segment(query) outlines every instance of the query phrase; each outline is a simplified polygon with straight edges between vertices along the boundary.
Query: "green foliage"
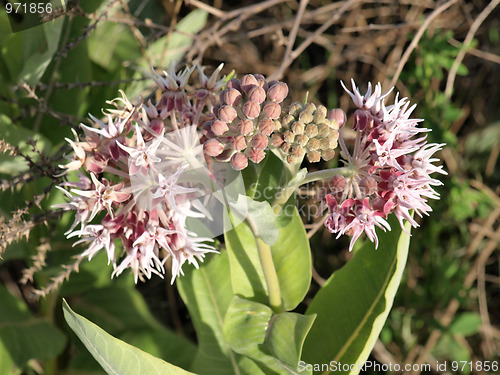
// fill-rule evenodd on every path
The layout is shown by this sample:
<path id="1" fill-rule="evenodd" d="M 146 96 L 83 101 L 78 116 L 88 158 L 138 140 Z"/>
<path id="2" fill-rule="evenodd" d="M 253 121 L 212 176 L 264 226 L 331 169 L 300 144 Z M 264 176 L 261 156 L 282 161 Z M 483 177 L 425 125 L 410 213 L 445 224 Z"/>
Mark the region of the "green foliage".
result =
<path id="1" fill-rule="evenodd" d="M 88 320 L 75 313 L 64 300 L 63 307 L 66 321 L 91 353 L 94 357 L 109 374 L 117 374 L 130 375 L 139 373 L 158 374 L 186 375 L 190 373 L 152 356 L 151 355 L 121 341 L 113 337 Z"/>
<path id="2" fill-rule="evenodd" d="M 0 284 L 0 369 L 2 369 L 2 374 L 14 374 L 27 367 L 27 362 L 32 359 L 46 360 L 54 358 L 63 351 L 66 341 L 66 339 L 62 332 L 47 321 L 32 316 L 26 304 L 19 299 L 12 296 L 4 286 Z"/>
<path id="3" fill-rule="evenodd" d="M 279 229 L 279 237 L 275 244 L 271 246 L 272 257 L 279 281 L 283 308 L 288 311 L 294 309 L 303 299 L 309 288 L 311 277 L 311 262 L 309 244 L 301 219 L 296 209 L 294 209 L 291 221 L 285 226 Z M 225 233 L 225 239 L 231 267 L 231 279 L 234 293 L 238 295 L 260 303 L 266 303 L 269 295 L 253 232 L 247 224 L 243 222 L 233 229 Z M 259 219 L 267 220 L 259 216 Z"/>
<path id="4" fill-rule="evenodd" d="M 224 326 L 224 336 L 233 350 L 238 353 L 250 357 L 261 365 L 265 374 L 283 373 L 292 374 L 298 374 L 297 369 L 304 340 L 314 320 L 314 316 L 310 316 L 286 312 L 275 315 L 270 307 L 235 296 L 231 302 L 225 317 Z M 292 331 L 294 336 L 289 336 Z"/>
<path id="5" fill-rule="evenodd" d="M 311 364 L 335 362 L 354 366 L 355 370 L 349 372 L 356 375 L 360 370 L 360 366 L 368 357 L 391 309 L 406 263 L 409 245 L 409 235 L 401 230 L 396 219 L 390 220 L 392 231 L 379 234 L 380 243 L 378 250 L 374 250 L 374 244 L 366 242 L 350 261 L 342 268 L 333 274 L 314 298 L 308 309 L 306 314 L 318 314 L 315 323 L 305 341 L 303 360 Z M 406 224 L 405 228 L 409 233 L 410 225 Z"/>

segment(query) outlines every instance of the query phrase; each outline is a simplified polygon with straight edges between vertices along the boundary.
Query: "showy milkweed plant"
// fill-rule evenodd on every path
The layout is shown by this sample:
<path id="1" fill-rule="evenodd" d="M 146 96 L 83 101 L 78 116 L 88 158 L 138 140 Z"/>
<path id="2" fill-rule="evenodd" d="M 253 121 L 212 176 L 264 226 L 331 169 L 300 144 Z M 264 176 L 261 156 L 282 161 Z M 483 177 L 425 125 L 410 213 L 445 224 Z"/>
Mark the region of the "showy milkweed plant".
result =
<path id="1" fill-rule="evenodd" d="M 444 145 L 426 143 L 426 128 L 419 126 L 422 120 L 410 118 L 415 106 L 397 94 L 391 104 L 386 103 L 391 90 L 383 94 L 381 84 L 369 85 L 364 95 L 354 81 L 350 90 L 341 83 L 357 108 L 350 117 L 341 108 L 331 109 L 309 102 L 291 102 L 287 83 L 267 80 L 261 74 L 221 77 L 222 64 L 208 77 L 200 64 L 176 71 L 174 64 L 167 72 L 150 74 L 158 89 L 149 99 L 131 100 L 124 94 L 110 102 L 103 119 L 90 115 L 93 126 L 80 125 L 82 132 L 67 140 L 74 151 L 59 176 L 78 174 L 76 181 L 66 181 L 58 187 L 68 199 L 54 208 L 74 212 L 74 222 L 65 234 L 80 251 L 78 262 L 104 251 L 115 276 L 132 271 L 136 282 L 168 274 L 171 283 L 176 282 L 198 334 L 199 351 L 190 370 L 200 373 L 307 373 L 324 370 L 321 364 L 347 364 L 348 372 L 358 373 L 375 342 L 391 306 L 405 264 L 411 227 L 419 227 L 414 215 L 428 215 L 431 210 L 428 200 L 440 198 L 433 187 L 442 183 L 430 175 L 444 172 L 435 155 Z M 372 242 L 366 242 L 343 268 L 335 273 L 314 297 L 304 315 L 292 312 L 305 298 L 311 282 L 311 254 L 303 222 L 296 207 L 296 190 L 303 185 L 318 187 L 315 199 L 327 230 L 338 237 L 350 236 L 350 252 L 363 233 Z M 82 336 L 74 324 L 81 318 L 65 306 L 67 322 Z M 150 366 L 168 366 L 173 373 L 186 373 L 157 359 Z M 330 170 L 322 167 L 337 156 L 339 166 Z M 101 354 L 96 357 L 106 369 L 112 359 Z M 122 343 L 108 336 L 106 345 L 119 347 Z M 149 366 L 143 352 L 136 353 L 143 366 Z M 305 158 L 309 169 L 300 167 Z M 127 364 L 110 365 L 126 369 Z"/>

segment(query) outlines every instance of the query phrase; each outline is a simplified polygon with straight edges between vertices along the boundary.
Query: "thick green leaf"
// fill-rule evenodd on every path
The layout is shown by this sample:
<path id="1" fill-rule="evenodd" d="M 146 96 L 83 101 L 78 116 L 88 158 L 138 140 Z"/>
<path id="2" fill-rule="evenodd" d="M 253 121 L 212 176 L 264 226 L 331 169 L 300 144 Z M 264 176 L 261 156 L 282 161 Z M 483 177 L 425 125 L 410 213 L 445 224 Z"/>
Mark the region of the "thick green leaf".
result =
<path id="1" fill-rule="evenodd" d="M 10 375 L 19 374 L 21 373 L 21 370 L 20 370 L 15 366 L 11 356 L 10 355 L 6 347 L 2 341 L 0 339 L 0 374 Z"/>
<path id="2" fill-rule="evenodd" d="M 228 309 L 224 324 L 224 334 L 231 347 L 237 352 L 247 356 L 260 363 L 266 374 L 298 374 L 297 369 L 303 342 L 308 331 L 315 317 L 291 313 L 282 313 L 278 315 L 273 315 L 272 309 L 265 305 L 244 299 L 235 296 Z"/>
<path id="3" fill-rule="evenodd" d="M 51 22 L 45 23 L 38 27 L 11 34 L 4 40 L 2 47 L 2 53 L 12 79 L 14 82 L 23 81 L 31 85 L 35 84 L 40 80 L 51 61 L 57 49 L 64 23 L 64 19 L 60 18 Z"/>
<path id="4" fill-rule="evenodd" d="M 191 373 L 165 362 L 122 341 L 115 338 L 88 320 L 72 311 L 66 301 L 63 301 L 63 308 L 66 321 L 71 328 L 77 335 L 94 357 L 108 374 L 132 375 L 139 374 L 177 374 L 182 375 Z"/>
<path id="5" fill-rule="evenodd" d="M 367 241 L 348 263 L 332 275 L 315 297 L 307 310 L 308 314 L 317 314 L 316 321 L 306 339 L 303 352 L 303 361 L 312 364 L 329 363 L 335 361 L 344 364 L 358 364 L 350 374 L 357 374 L 361 366 L 367 359 L 386 320 L 393 303 L 407 259 L 409 243 L 409 235 L 402 232 L 396 218 L 392 217 L 389 221 L 393 231 L 378 234 L 380 247 L 376 251 L 372 243 Z M 411 226 L 407 223 L 405 227 L 409 233 Z"/>
<path id="6" fill-rule="evenodd" d="M 288 311 L 293 310 L 305 297 L 309 289 L 312 276 L 311 254 L 309 242 L 303 223 L 295 206 L 292 211 L 291 219 L 286 226 L 280 228 L 280 234 L 277 242 L 271 247 L 272 255 L 279 281 L 283 305 L 284 309 Z"/>
<path id="7" fill-rule="evenodd" d="M 266 244 L 271 245 L 275 244 L 278 239 L 279 233 L 276 227 L 275 221 L 276 221 L 273 210 L 268 202 L 264 201 L 262 202 L 256 201 L 246 196 L 240 195 L 238 198 L 237 207 L 247 207 L 247 220 L 252 223 L 256 236 L 262 239 Z"/>
<path id="8" fill-rule="evenodd" d="M 279 281 L 283 308 L 288 311 L 294 309 L 304 298 L 309 288 L 311 277 L 311 260 L 309 244 L 303 224 L 296 208 L 292 206 L 291 220 L 283 227 L 279 229 L 279 237 L 275 244 L 271 246 L 272 257 Z M 268 291 L 258 253 L 254 235 L 245 221 L 232 230 L 225 233 L 225 242 L 228 250 L 231 269 L 231 279 L 234 293 L 242 297 L 264 304 L 268 304 Z"/>
<path id="9" fill-rule="evenodd" d="M 72 305 L 77 306 L 80 313 L 95 322 L 107 332 L 120 339 L 147 352 L 182 368 L 187 368 L 191 365 L 196 346 L 186 339 L 180 337 L 157 321 L 150 312 L 142 296 L 134 287 L 133 281 L 130 285 L 122 286 L 113 283 L 107 287 L 90 290 L 80 296 L 72 296 Z"/>
<path id="10" fill-rule="evenodd" d="M 266 201 L 272 204 L 278 197 L 281 190 L 288 182 L 290 178 L 290 174 L 287 168 L 284 168 L 283 161 L 271 152 L 268 152 L 265 159 L 261 163 L 257 164 L 251 163 L 242 173 L 248 196 L 257 201 Z"/>
<path id="11" fill-rule="evenodd" d="M 193 42 L 195 36 L 206 24 L 208 13 L 201 9 L 195 9 L 181 20 L 178 23 L 175 28 L 175 32 L 158 39 L 149 47 L 147 52 L 150 57 L 149 63 L 159 67 L 167 67 L 171 62 L 180 60 L 185 54 Z"/>
<path id="12" fill-rule="evenodd" d="M 234 374 L 239 372 L 238 368 L 237 357 L 225 340 L 222 330 L 225 315 L 233 294 L 230 284 L 227 280 L 229 273 L 229 266 L 227 253 L 223 252 L 205 260 L 204 264 L 197 270 L 192 267 L 185 269 L 185 275 L 177 280 L 177 285 L 182 298 L 188 309 L 197 333 L 199 348 L 195 358 L 192 370 L 200 374 Z"/>
<path id="13" fill-rule="evenodd" d="M 271 354 L 289 368 L 298 369 L 298 363 L 300 359 L 303 345 L 306 337 L 315 319 L 315 315 L 305 315 L 294 313 L 282 313 L 274 316 L 270 323 L 266 339 L 268 348 Z"/>
<path id="14" fill-rule="evenodd" d="M 131 61 L 140 57 L 140 51 L 137 43 L 129 28 L 123 24 L 119 24 L 108 22 L 99 23 L 89 39 L 88 45 L 89 56 L 92 62 L 97 64 L 107 71 L 114 70 L 120 67 L 122 61 Z"/>
<path id="15" fill-rule="evenodd" d="M 11 363 L 22 370 L 29 360 L 34 358 L 42 360 L 54 358 L 63 350 L 66 341 L 65 336 L 48 322 L 32 316 L 24 302 L 16 299 L 6 290 L 4 286 L 0 285 L 0 359 L 4 362 L 3 358 L 5 357 L 5 363 Z M 1 368 L 6 365 L 0 365 L 0 370 Z"/>

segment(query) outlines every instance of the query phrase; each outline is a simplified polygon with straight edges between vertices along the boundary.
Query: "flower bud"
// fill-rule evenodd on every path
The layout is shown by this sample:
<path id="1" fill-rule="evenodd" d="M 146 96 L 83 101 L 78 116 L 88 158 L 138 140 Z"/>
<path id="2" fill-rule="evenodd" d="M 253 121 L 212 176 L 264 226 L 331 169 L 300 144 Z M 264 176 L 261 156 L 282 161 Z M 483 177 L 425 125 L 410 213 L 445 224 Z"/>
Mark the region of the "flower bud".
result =
<path id="1" fill-rule="evenodd" d="M 253 86 L 258 86 L 258 82 L 254 75 L 250 74 L 246 74 L 248 75 L 243 76 L 240 82 L 241 88 L 246 94 L 252 87 Z"/>
<path id="2" fill-rule="evenodd" d="M 329 148 L 325 150 L 323 150 L 321 151 L 321 155 L 324 160 L 327 161 L 331 160 L 335 155 L 335 151 L 333 149 Z"/>
<path id="3" fill-rule="evenodd" d="M 232 139 L 232 143 L 233 147 L 236 151 L 240 151 L 244 150 L 247 146 L 246 138 L 242 135 L 237 135 Z"/>
<path id="4" fill-rule="evenodd" d="M 313 118 L 313 116 L 309 111 L 305 110 L 304 110 L 300 112 L 299 117 L 299 121 L 303 122 L 304 124 L 308 124 L 312 122 Z"/>
<path id="5" fill-rule="evenodd" d="M 285 83 L 281 82 L 278 82 L 269 88 L 267 95 L 269 99 L 270 100 L 277 103 L 280 103 L 287 97 L 288 93 L 288 87 Z"/>
<path id="6" fill-rule="evenodd" d="M 283 128 L 282 125 L 281 121 L 278 119 L 277 119 L 273 121 L 274 127 L 274 131 L 278 132 L 279 131 Z"/>
<path id="7" fill-rule="evenodd" d="M 289 128 L 294 121 L 295 123 L 295 118 L 291 115 L 288 114 L 284 116 L 281 122 L 282 126 L 285 128 Z"/>
<path id="8" fill-rule="evenodd" d="M 314 124 L 308 124 L 305 129 L 305 130 L 304 134 L 308 136 L 310 138 L 316 137 L 318 134 L 318 127 Z"/>
<path id="9" fill-rule="evenodd" d="M 334 120 L 338 123 L 338 127 L 340 128 L 346 123 L 347 117 L 345 113 L 342 109 L 338 108 L 336 109 L 332 109 L 328 114 L 328 119 L 333 120 Z"/>
<path id="10" fill-rule="evenodd" d="M 304 133 L 305 126 L 304 123 L 297 121 L 298 122 L 294 122 L 291 127 L 292 132 L 296 135 L 300 135 Z"/>
<path id="11" fill-rule="evenodd" d="M 330 142 L 335 141 L 337 141 L 339 135 L 337 130 L 330 130 L 330 131 L 326 137 Z"/>
<path id="12" fill-rule="evenodd" d="M 323 150 L 327 150 L 328 149 L 330 145 L 330 141 L 328 139 L 324 138 L 325 139 L 321 139 L 319 143 L 319 149 Z"/>
<path id="13" fill-rule="evenodd" d="M 265 90 L 261 87 L 257 86 L 253 86 L 248 92 L 248 100 L 251 101 L 255 101 L 260 104 L 264 102 L 266 98 L 266 94 Z"/>
<path id="14" fill-rule="evenodd" d="M 281 114 L 281 106 L 277 103 L 273 102 L 269 102 L 264 106 L 263 111 L 266 116 L 272 119 L 277 119 Z"/>
<path id="15" fill-rule="evenodd" d="M 292 144 L 294 142 L 295 136 L 295 134 L 288 130 L 283 133 L 284 141 L 287 143 Z"/>
<path id="16" fill-rule="evenodd" d="M 322 124 L 318 126 L 318 137 L 323 138 L 327 137 L 330 132 L 330 130 L 328 126 L 324 124 Z"/>
<path id="17" fill-rule="evenodd" d="M 344 191 L 345 188 L 347 183 L 345 177 L 341 175 L 334 175 L 328 182 L 328 187 L 331 193 L 338 193 Z"/>
<path id="18" fill-rule="evenodd" d="M 218 118 L 222 121 L 229 123 L 233 121 L 237 116 L 237 112 L 236 111 L 232 106 L 228 105 L 222 105 L 218 112 Z"/>
<path id="19" fill-rule="evenodd" d="M 228 162 L 233 152 L 233 150 L 229 149 L 227 149 L 222 152 L 222 153 L 215 157 L 215 159 L 222 162 Z"/>
<path id="20" fill-rule="evenodd" d="M 309 162 L 314 163 L 319 162 L 321 158 L 321 153 L 315 150 L 310 150 L 312 151 L 307 152 L 307 157 Z"/>
<path id="21" fill-rule="evenodd" d="M 265 153 L 263 150 L 259 149 L 251 148 L 248 152 L 248 156 L 251 161 L 257 164 L 258 163 L 260 163 L 265 157 Z"/>
<path id="22" fill-rule="evenodd" d="M 302 146 L 298 145 L 296 145 L 292 147 L 292 155 L 293 155 L 298 158 L 302 157 L 303 156 L 305 152 Z"/>
<path id="23" fill-rule="evenodd" d="M 283 143 L 281 146 L 281 150 L 285 153 L 289 153 L 291 148 L 291 144 L 289 143 Z"/>
<path id="24" fill-rule="evenodd" d="M 229 128 L 226 122 L 219 120 L 214 120 L 211 125 L 211 130 L 214 134 L 219 136 L 224 134 L 225 132 L 229 130 Z"/>
<path id="25" fill-rule="evenodd" d="M 240 134 L 243 135 L 249 135 L 254 129 L 254 125 L 252 121 L 248 120 L 245 119 L 240 121 L 237 128 Z"/>
<path id="26" fill-rule="evenodd" d="M 268 139 L 265 135 L 258 133 L 252 138 L 251 143 L 252 147 L 259 150 L 263 150 L 267 147 L 268 143 Z"/>
<path id="27" fill-rule="evenodd" d="M 290 105 L 288 112 L 290 115 L 295 117 L 299 115 L 299 114 L 302 110 L 303 109 L 301 104 L 297 102 L 295 102 Z"/>
<path id="28" fill-rule="evenodd" d="M 326 116 L 322 113 L 319 111 L 315 111 L 313 115 L 313 118 L 312 122 L 316 124 L 320 124 L 326 121 Z"/>
<path id="29" fill-rule="evenodd" d="M 369 176 L 365 176 L 359 181 L 359 185 L 360 189 L 363 194 L 370 195 L 374 194 L 377 190 L 377 183 L 375 179 L 373 177 Z"/>
<path id="30" fill-rule="evenodd" d="M 304 146 L 308 143 L 309 139 L 306 135 L 303 134 L 301 135 L 296 136 L 295 141 L 298 145 L 303 146 Z"/>
<path id="31" fill-rule="evenodd" d="M 309 102 L 305 105 L 304 110 L 312 115 L 316 110 L 316 105 L 313 103 Z"/>
<path id="32" fill-rule="evenodd" d="M 216 136 L 211 129 L 211 126 L 213 121 L 207 121 L 203 123 L 202 128 L 202 133 L 209 138 L 212 138 Z"/>
<path id="33" fill-rule="evenodd" d="M 290 164 L 294 164 L 298 162 L 299 160 L 300 159 L 293 155 L 288 155 L 287 158 L 287 162 Z"/>
<path id="34" fill-rule="evenodd" d="M 247 157 L 243 154 L 239 152 L 236 152 L 231 158 L 231 165 L 235 170 L 239 171 L 245 169 L 248 165 L 248 161 Z"/>
<path id="35" fill-rule="evenodd" d="M 203 148 L 204 152 L 208 155 L 213 157 L 218 156 L 223 152 L 224 146 L 216 139 L 209 139 L 204 143 Z"/>
<path id="36" fill-rule="evenodd" d="M 244 115 L 249 119 L 253 119 L 258 117 L 261 111 L 261 108 L 259 103 L 255 101 L 247 101 L 243 106 L 242 110 Z"/>
<path id="37" fill-rule="evenodd" d="M 326 118 L 328 111 L 326 107 L 322 105 L 318 105 L 316 109 L 315 114 L 317 114 L 323 117 L 324 118 Z"/>
<path id="38" fill-rule="evenodd" d="M 270 141 L 272 146 L 278 148 L 282 145 L 284 141 L 283 136 L 282 134 L 274 133 L 271 137 L 271 141 Z"/>
<path id="39" fill-rule="evenodd" d="M 237 90 L 233 88 L 226 88 L 221 94 L 221 98 L 220 98 L 222 102 L 228 105 L 238 105 L 242 98 L 241 93 Z"/>
<path id="40" fill-rule="evenodd" d="M 260 131 L 263 135 L 268 136 L 272 134 L 275 128 L 275 122 L 269 119 L 264 119 L 260 121 L 258 125 Z"/>
<path id="41" fill-rule="evenodd" d="M 240 80 L 236 78 L 232 78 L 232 79 L 228 81 L 227 86 L 227 88 L 232 88 L 237 90 L 241 92 L 241 87 Z"/>
<path id="42" fill-rule="evenodd" d="M 319 148 L 320 142 L 317 138 L 310 138 L 306 146 L 308 150 L 317 150 Z"/>

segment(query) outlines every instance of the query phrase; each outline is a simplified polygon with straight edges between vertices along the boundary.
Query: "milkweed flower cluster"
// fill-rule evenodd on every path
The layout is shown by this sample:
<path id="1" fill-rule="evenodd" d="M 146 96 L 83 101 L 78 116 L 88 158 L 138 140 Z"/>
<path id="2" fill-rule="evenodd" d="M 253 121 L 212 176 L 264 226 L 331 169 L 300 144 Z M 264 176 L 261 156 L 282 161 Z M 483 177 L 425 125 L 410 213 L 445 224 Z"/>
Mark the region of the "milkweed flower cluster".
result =
<path id="1" fill-rule="evenodd" d="M 235 184 L 234 171 L 242 171 L 251 163 L 260 164 L 270 148 L 286 163 L 298 166 L 306 155 L 310 163 L 333 159 L 338 144 L 347 173 L 335 175 L 325 183 L 321 197 L 323 208 L 328 208 L 329 214 L 325 224 L 330 232 L 352 236 L 350 248 L 363 232 L 373 241 L 377 242 L 375 226 L 388 231 L 387 215 L 394 213 L 402 224 L 404 218 L 417 227 L 410 210 L 422 215 L 431 211 L 426 199 L 439 197 L 432 187 L 442 184 L 429 176 L 434 172 L 446 173 L 432 163 L 438 160 L 432 157 L 443 145 L 426 143 L 423 133 L 429 130 L 418 126 L 419 120 L 408 118 L 415 107 L 410 107 L 406 97 L 387 107 L 379 84 L 363 96 L 353 82 L 353 92 L 347 91 L 358 108 L 354 114 L 353 129 L 357 135 L 351 150 L 339 129 L 346 124 L 346 113 L 340 109 L 329 111 L 323 106 L 305 102 L 285 104 L 289 88 L 284 82 L 268 81 L 259 74 L 248 74 L 240 78 L 219 78 L 222 64 L 209 76 L 205 75 L 205 67 L 197 65 L 177 71 L 172 66 L 161 75 L 153 71 L 151 77 L 157 85 L 155 100 L 141 100 L 134 106 L 124 94 L 109 102 L 113 107 L 105 111 L 105 122 L 91 115 L 92 126 L 81 125 L 84 134 L 81 140 L 74 131 L 75 140 L 66 139 L 73 149 L 73 158 L 68 164 L 60 166 L 63 175 L 78 170 L 78 182 L 63 182 L 59 188 L 69 200 L 55 207 L 75 212 L 75 220 L 65 235 L 86 246 L 79 259 L 104 251 L 114 268 L 113 277 L 130 267 L 136 280 L 165 274 L 165 261 L 170 258 L 172 263 L 172 282 L 183 273 L 182 266 L 187 261 L 196 267 L 208 252 L 217 252 L 210 239 L 226 231 L 225 220 L 214 214 L 214 206 L 236 212 L 239 221 L 246 217 L 245 207 L 239 207 L 239 194 L 245 194 L 242 177 Z M 209 228 L 208 232 L 198 233 L 200 227 Z M 227 166 L 233 171 L 229 180 Z"/>
<path id="2" fill-rule="evenodd" d="M 68 238 L 78 238 L 74 245 L 85 244 L 86 249 L 81 255 L 90 258 L 103 249 L 114 268 L 113 275 L 118 275 L 128 268 L 132 270 L 136 280 L 150 278 L 153 273 L 162 276 L 165 272 L 165 260 L 172 258 L 172 281 L 183 273 L 182 266 L 186 261 L 197 266 L 207 252 L 216 252 L 211 238 L 200 236 L 189 229 L 188 221 L 193 218 L 214 220 L 203 202 L 207 192 L 204 186 L 216 183 L 215 177 L 207 171 L 200 134 L 200 125 L 213 118 L 213 108 L 216 104 L 223 81 L 218 79 L 222 65 L 208 78 L 204 73 L 204 67 L 198 66 L 199 85 L 187 94 L 185 88 L 195 66 L 176 73 L 172 68 L 162 76 L 153 71 L 152 77 L 161 91 L 161 96 L 154 104 L 150 101 L 133 106 L 123 92 L 122 97 L 110 102 L 115 107 L 107 111 L 107 121 L 102 121 L 91 115 L 94 126 L 81 125 L 85 139 L 67 140 L 73 148 L 73 160 L 66 165 L 60 165 L 66 175 L 70 171 L 80 170 L 78 182 L 65 182 L 59 187 L 70 200 L 55 207 L 75 211 L 75 220 L 66 234 Z M 122 243 L 120 255 L 114 245 L 117 241 Z"/>
<path id="3" fill-rule="evenodd" d="M 372 242 L 378 243 L 375 227 L 385 230 L 391 229 L 386 219 L 393 212 L 403 228 L 404 218 L 414 227 L 419 226 L 410 213 L 412 209 L 417 215 L 428 214 L 432 209 L 427 203 L 428 198 L 436 199 L 440 197 L 432 187 L 442 185 L 440 181 L 429 176 L 433 173 L 447 174 L 441 167 L 432 164 L 439 160 L 432 156 L 445 145 L 426 143 L 426 136 L 421 134 L 430 130 L 417 125 L 423 120 L 409 118 L 416 105 L 411 106 L 407 98 L 400 99 L 398 94 L 393 105 L 385 106 L 385 99 L 392 90 L 382 95 L 381 85 L 377 84 L 372 92 L 371 83 L 365 95 L 362 95 L 352 80 L 352 92 L 343 86 L 358 109 L 354 112 L 352 128 L 356 135 L 353 147 L 349 149 L 346 141 L 341 133 L 339 138 L 340 154 L 348 172 L 346 175 L 335 175 L 325 183 L 322 193 L 323 205 L 330 210 L 325 225 L 330 232 L 352 236 L 349 249 L 352 250 L 354 244 L 363 231 Z"/>

